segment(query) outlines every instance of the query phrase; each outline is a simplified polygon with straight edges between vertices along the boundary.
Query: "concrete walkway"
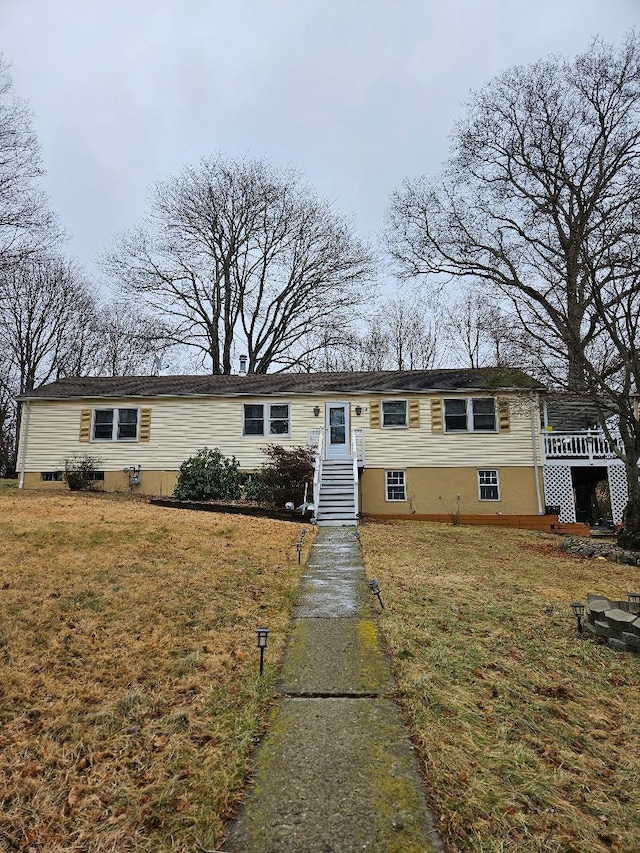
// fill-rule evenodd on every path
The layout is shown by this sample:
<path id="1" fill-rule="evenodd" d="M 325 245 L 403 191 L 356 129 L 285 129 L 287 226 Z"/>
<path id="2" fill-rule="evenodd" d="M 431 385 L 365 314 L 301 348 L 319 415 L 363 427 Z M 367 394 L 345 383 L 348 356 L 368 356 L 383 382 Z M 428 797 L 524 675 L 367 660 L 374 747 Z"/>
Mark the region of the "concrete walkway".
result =
<path id="1" fill-rule="evenodd" d="M 282 697 L 267 735 L 257 751 L 253 784 L 238 820 L 232 827 L 225 850 L 229 853 L 349 853 L 362 850 L 378 853 L 423 853 L 442 850 L 427 810 L 418 767 L 400 715 L 389 695 L 393 685 L 388 663 L 379 645 L 364 574 L 359 545 L 353 528 L 323 528 L 317 532 L 301 589 L 292 636 L 286 652 L 280 688 Z"/>

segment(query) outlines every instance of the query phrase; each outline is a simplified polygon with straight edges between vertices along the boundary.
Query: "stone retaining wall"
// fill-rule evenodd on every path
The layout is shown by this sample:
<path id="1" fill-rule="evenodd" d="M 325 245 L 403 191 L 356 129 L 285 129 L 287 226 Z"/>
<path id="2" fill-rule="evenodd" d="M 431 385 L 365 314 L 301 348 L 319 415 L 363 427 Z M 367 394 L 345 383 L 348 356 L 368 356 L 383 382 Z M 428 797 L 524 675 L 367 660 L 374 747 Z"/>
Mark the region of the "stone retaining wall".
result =
<path id="1" fill-rule="evenodd" d="M 640 653 L 640 608 L 626 601 L 612 601 L 602 596 L 588 595 L 587 608 L 584 624 L 584 628 L 594 635 L 606 639 L 607 643 L 611 648 L 619 650 Z"/>
<path id="2" fill-rule="evenodd" d="M 640 553 L 626 550 L 621 548 L 613 541 L 606 542 L 598 541 L 570 536 L 567 536 L 563 543 L 563 548 L 566 552 L 580 556 L 596 558 L 603 557 L 615 562 L 630 565 L 640 565 Z"/>

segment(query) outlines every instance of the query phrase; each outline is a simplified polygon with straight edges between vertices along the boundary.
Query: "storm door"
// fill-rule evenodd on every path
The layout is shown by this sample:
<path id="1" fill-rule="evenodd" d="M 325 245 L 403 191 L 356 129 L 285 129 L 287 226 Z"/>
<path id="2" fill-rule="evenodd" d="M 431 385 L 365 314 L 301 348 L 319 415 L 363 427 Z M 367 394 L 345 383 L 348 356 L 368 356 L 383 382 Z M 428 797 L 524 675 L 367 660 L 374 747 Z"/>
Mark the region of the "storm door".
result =
<path id="1" fill-rule="evenodd" d="M 326 458 L 331 459 L 348 458 L 350 454 L 349 429 L 349 405 L 340 403 L 327 403 L 325 408 L 326 452 Z"/>

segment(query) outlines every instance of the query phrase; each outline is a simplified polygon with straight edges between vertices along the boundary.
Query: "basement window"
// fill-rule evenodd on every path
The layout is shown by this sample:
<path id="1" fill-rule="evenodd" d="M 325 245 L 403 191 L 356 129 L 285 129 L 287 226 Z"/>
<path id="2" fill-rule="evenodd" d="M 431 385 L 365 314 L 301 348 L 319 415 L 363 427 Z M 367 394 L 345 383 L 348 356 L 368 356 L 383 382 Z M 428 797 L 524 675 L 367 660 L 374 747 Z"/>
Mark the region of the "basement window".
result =
<path id="1" fill-rule="evenodd" d="M 403 470 L 388 470 L 385 472 L 386 488 L 386 501 L 406 501 L 406 472 Z"/>
<path id="2" fill-rule="evenodd" d="M 63 481 L 63 475 L 62 471 L 49 471 L 45 472 L 41 472 L 41 480 L 44 482 L 59 482 Z"/>
<path id="3" fill-rule="evenodd" d="M 479 499 L 485 501 L 496 501 L 500 500 L 499 483 L 499 478 L 498 471 L 494 469 L 479 469 L 478 473 Z"/>

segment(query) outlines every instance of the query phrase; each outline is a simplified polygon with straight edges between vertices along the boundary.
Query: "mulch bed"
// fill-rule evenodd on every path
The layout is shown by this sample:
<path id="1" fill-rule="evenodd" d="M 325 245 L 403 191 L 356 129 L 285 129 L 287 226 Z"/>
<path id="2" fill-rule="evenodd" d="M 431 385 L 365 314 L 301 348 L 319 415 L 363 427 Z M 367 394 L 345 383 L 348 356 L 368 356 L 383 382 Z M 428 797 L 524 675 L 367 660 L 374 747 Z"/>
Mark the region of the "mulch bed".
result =
<path id="1" fill-rule="evenodd" d="M 297 511 L 280 509 L 264 504 L 245 502 L 231 502 L 222 503 L 210 501 L 181 501 L 168 498 L 153 498 L 149 501 L 152 505 L 173 508 L 188 509 L 211 512 L 226 513 L 269 518 L 297 523 L 309 523 L 312 514 L 310 510 L 304 515 Z"/>

